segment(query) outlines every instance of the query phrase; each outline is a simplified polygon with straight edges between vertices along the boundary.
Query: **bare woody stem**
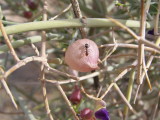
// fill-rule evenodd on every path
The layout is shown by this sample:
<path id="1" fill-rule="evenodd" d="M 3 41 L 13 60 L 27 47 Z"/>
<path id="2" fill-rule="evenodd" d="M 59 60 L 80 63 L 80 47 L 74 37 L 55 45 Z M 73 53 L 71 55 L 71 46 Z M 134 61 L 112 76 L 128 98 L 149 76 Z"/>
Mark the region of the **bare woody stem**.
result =
<path id="1" fill-rule="evenodd" d="M 69 0 L 71 1 L 73 10 L 76 18 L 80 18 L 83 19 L 82 16 L 82 15 L 79 5 L 78 0 Z M 84 28 L 79 28 L 82 38 L 86 38 L 86 33 Z M 83 22 L 83 21 L 84 20 L 80 21 Z"/>
<path id="2" fill-rule="evenodd" d="M 135 97 L 134 102 L 135 103 L 138 92 L 141 85 L 143 81 L 142 74 L 143 67 L 145 69 L 146 69 L 144 64 L 144 66 L 143 65 L 144 63 L 142 62 L 145 61 L 144 48 L 144 43 L 141 41 L 145 39 L 145 30 L 146 26 L 145 28 L 146 18 L 145 3 L 145 1 L 143 0 L 141 0 L 141 17 L 140 24 L 141 22 L 140 26 L 141 24 L 140 29 L 140 38 L 138 42 L 138 58 L 137 73 L 137 79 L 138 89 L 137 89 Z"/>
<path id="3" fill-rule="evenodd" d="M 138 64 L 137 68 L 138 66 L 137 73 L 137 83 L 139 84 L 143 84 L 141 83 L 142 81 L 141 75 L 142 73 L 142 66 L 143 62 L 142 64 L 144 57 L 144 45 L 141 41 L 141 39 L 139 40 L 138 49 Z M 141 0 L 141 22 L 140 33 L 140 37 L 143 39 L 145 39 L 145 27 L 146 17 L 145 8 L 144 3 L 145 5 L 144 0 Z"/>
<path id="4" fill-rule="evenodd" d="M 44 63 L 42 63 L 41 66 L 41 75 L 40 77 L 42 90 L 44 101 L 45 106 L 47 114 L 50 120 L 54 120 L 52 114 L 51 115 L 51 110 L 50 110 L 47 96 L 46 83 L 44 80 L 45 78 L 45 69 L 44 71 L 45 67 Z M 42 58 L 46 58 L 46 32 L 44 31 L 42 31 L 42 35 L 41 50 L 41 56 Z M 43 11 L 43 21 L 47 21 L 47 0 L 44 0 Z"/>
<path id="5" fill-rule="evenodd" d="M 33 56 L 32 57 L 28 57 L 23 60 L 19 61 L 18 63 L 13 66 L 8 70 L 4 73 L 3 77 L 6 78 L 12 73 L 16 70 L 23 66 L 32 61 L 36 61 L 41 63 L 46 62 L 47 62 L 47 60 L 41 57 Z"/>
<path id="6" fill-rule="evenodd" d="M 11 43 L 7 35 L 1 20 L 0 21 L 0 29 L 2 33 L 3 37 L 4 35 L 5 41 L 15 61 L 16 62 L 20 61 L 20 60 L 17 55 L 14 49 L 13 48 Z M 4 78 L 1 78 L 1 81 L 5 89 L 7 94 L 8 94 L 11 99 L 12 102 L 16 109 L 18 109 L 18 107 L 10 90 Z M 4 74 L 4 72 L 1 68 L 1 73 Z"/>
<path id="7" fill-rule="evenodd" d="M 5 33 L 5 29 L 3 25 L 1 19 L 0 22 L 0 27 L 3 37 L 4 35 L 5 41 L 7 45 L 10 50 L 11 53 L 14 58 L 15 61 L 18 62 L 20 60 L 17 55 L 14 49 L 13 48 L 11 43 L 8 37 L 6 31 Z"/>
<path id="8" fill-rule="evenodd" d="M 130 104 L 125 97 L 119 88 L 117 84 L 113 82 L 114 83 L 111 83 L 105 92 L 100 98 L 101 99 L 103 99 L 111 89 L 113 87 L 114 87 L 120 96 L 124 101 L 129 108 L 133 113 L 136 113 L 132 106 Z"/>
<path id="9" fill-rule="evenodd" d="M 13 104 L 16 109 L 18 109 L 18 107 L 11 92 L 5 80 L 6 79 L 1 79 L 1 81 L 6 91 L 6 92 L 9 96 L 10 97 Z"/>
<path id="10" fill-rule="evenodd" d="M 128 48 L 133 49 L 137 49 L 138 47 L 138 45 L 132 44 L 121 43 L 118 43 L 114 44 L 104 44 L 99 47 L 102 48 L 107 47 L 108 48 L 113 47 L 117 45 L 117 47 Z M 160 55 L 160 50 L 158 51 L 150 47 L 145 47 L 147 46 L 144 47 L 145 51 L 147 51 L 155 53 L 159 53 Z"/>
<path id="11" fill-rule="evenodd" d="M 155 17 L 154 28 L 154 35 L 158 35 L 158 25 L 159 21 L 160 17 L 159 19 L 160 11 L 160 0 L 159 0 L 158 5 L 158 9 L 157 13 Z"/>
<path id="12" fill-rule="evenodd" d="M 141 39 L 141 43 L 142 43 L 149 46 L 150 47 L 154 48 L 155 49 L 160 50 L 160 47 L 159 47 L 151 42 L 147 40 L 146 41 L 144 37 L 140 37 L 137 35 L 136 34 L 135 32 L 134 32 L 126 26 L 119 21 L 115 19 L 111 18 L 109 18 L 109 20 L 116 24 L 118 26 L 119 26 L 125 30 L 131 35 L 139 42 Z M 145 27 L 146 28 L 147 28 L 146 24 L 143 23 Z M 146 23 L 146 22 L 145 21 L 145 23 Z"/>
<path id="13" fill-rule="evenodd" d="M 71 7 L 73 5 L 69 4 L 65 9 L 55 16 L 49 19 L 50 20 L 54 20 L 64 13 L 68 11 Z"/>
<path id="14" fill-rule="evenodd" d="M 72 76 L 72 79 L 65 80 L 61 81 L 63 80 L 59 81 L 55 80 L 49 80 L 45 79 L 46 81 L 51 83 L 54 84 L 58 84 L 56 83 L 61 84 L 66 84 L 70 83 L 77 82 L 77 79 L 74 79 L 74 81 Z M 97 76 L 102 73 L 106 71 L 104 70 L 100 70 L 102 71 L 98 71 L 84 76 L 80 77 L 79 78 L 78 80 L 79 82 L 87 79 L 90 78 Z"/>
<path id="15" fill-rule="evenodd" d="M 76 114 L 76 113 L 73 108 L 67 97 L 65 93 L 60 85 L 60 84 L 57 83 L 56 86 L 61 93 L 64 99 L 68 105 L 71 111 L 74 116 L 75 120 L 79 120 L 79 119 Z"/>

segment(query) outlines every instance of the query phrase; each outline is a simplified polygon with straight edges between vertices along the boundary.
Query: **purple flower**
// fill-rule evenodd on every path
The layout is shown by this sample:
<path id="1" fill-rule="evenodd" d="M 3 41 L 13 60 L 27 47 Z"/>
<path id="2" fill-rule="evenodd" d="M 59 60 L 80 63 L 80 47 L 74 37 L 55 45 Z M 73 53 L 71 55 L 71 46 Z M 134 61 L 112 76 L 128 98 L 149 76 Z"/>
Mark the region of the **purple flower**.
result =
<path id="1" fill-rule="evenodd" d="M 149 33 L 147 34 L 154 35 L 154 29 L 152 29 L 147 32 Z"/>
<path id="2" fill-rule="evenodd" d="M 95 117 L 102 120 L 110 120 L 108 111 L 104 108 L 103 108 L 99 109 L 99 110 L 95 112 Z"/>

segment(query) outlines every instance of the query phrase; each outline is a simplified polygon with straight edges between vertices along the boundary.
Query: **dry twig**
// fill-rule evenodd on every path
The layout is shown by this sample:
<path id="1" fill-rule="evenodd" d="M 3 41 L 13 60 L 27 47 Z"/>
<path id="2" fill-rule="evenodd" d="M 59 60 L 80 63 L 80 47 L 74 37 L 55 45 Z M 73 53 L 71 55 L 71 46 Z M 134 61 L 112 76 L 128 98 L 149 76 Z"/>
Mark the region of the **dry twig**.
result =
<path id="1" fill-rule="evenodd" d="M 107 47 L 115 47 L 113 46 L 117 45 L 117 47 L 129 48 L 136 49 L 138 48 L 138 45 L 132 44 L 121 43 L 117 43 L 115 44 L 108 44 L 100 45 L 100 48 Z M 144 50 L 151 52 L 157 53 L 160 54 L 160 51 L 156 49 L 148 47 L 146 47 L 145 45 Z"/>
<path id="2" fill-rule="evenodd" d="M 50 120 L 54 120 L 50 110 L 47 96 L 46 88 L 46 84 L 44 80 L 45 78 L 45 71 L 44 73 L 45 66 L 43 62 L 41 65 L 41 73 L 40 77 L 42 90 L 44 101 L 45 106 L 47 114 Z M 42 31 L 42 35 L 41 50 L 41 54 L 42 58 L 46 58 L 47 57 L 46 52 L 46 32 L 44 31 Z M 47 19 L 47 0 L 44 0 L 43 7 L 43 21 L 46 21 Z"/>
<path id="3" fill-rule="evenodd" d="M 75 119 L 78 120 L 79 120 L 78 115 L 77 117 L 76 113 L 73 108 L 65 93 L 60 85 L 60 84 L 57 83 L 56 86 L 61 93 L 64 99 L 69 107 L 71 111 L 74 116 Z"/>
<path id="4" fill-rule="evenodd" d="M 73 5 L 69 4 L 65 9 L 55 16 L 49 19 L 50 20 L 54 20 L 64 13 L 68 11 L 71 7 Z"/>
<path id="5" fill-rule="evenodd" d="M 78 82 L 91 78 L 92 78 L 99 75 L 107 70 L 99 70 L 101 71 L 94 72 L 90 74 L 84 75 L 86 76 L 78 77 Z M 49 80 L 45 79 L 46 81 L 51 83 L 55 84 L 59 83 L 57 84 L 66 84 L 70 83 L 77 82 L 77 79 L 73 79 L 71 76 L 72 79 L 64 80 L 60 81 L 54 80 Z"/>
<path id="6" fill-rule="evenodd" d="M 31 46 L 35 52 L 38 57 L 40 54 L 37 47 L 32 43 Z"/>
<path id="7" fill-rule="evenodd" d="M 43 63 L 47 62 L 46 58 L 39 57 L 35 56 L 30 56 L 32 57 L 28 57 L 23 60 L 21 60 L 17 63 L 4 73 L 3 77 L 6 78 L 12 73 L 16 70 L 30 62 L 35 61 Z"/>
<path id="8" fill-rule="evenodd" d="M 140 29 L 140 38 L 138 42 L 138 63 L 137 68 L 138 66 L 137 73 L 137 78 L 138 88 L 135 96 L 136 96 L 137 96 L 139 89 L 139 88 L 141 85 L 143 81 L 142 76 L 142 71 L 144 68 L 145 73 L 148 79 L 148 77 L 146 67 L 145 62 L 144 64 L 145 59 L 144 50 L 144 43 L 141 41 L 145 39 L 146 21 L 146 16 L 145 1 L 143 0 L 141 0 L 141 17 L 140 24 L 141 22 L 140 26 L 141 24 Z M 151 90 L 151 85 L 149 84 L 150 88 Z M 135 97 L 135 101 L 134 102 L 136 101 L 136 97 Z M 151 83 L 149 82 L 147 83 Z"/>
<path id="9" fill-rule="evenodd" d="M 11 53 L 14 58 L 15 61 L 18 62 L 20 60 L 17 55 L 13 47 L 12 46 L 12 45 L 5 31 L 5 29 L 3 25 L 1 19 L 0 22 L 0 29 L 5 39 L 5 41 L 7 45 L 10 50 Z"/>
<path id="10" fill-rule="evenodd" d="M 88 98 L 98 101 L 103 99 L 96 97 L 92 96 L 94 95 L 89 95 L 84 89 L 82 85 L 81 86 L 81 90 Z"/>
<path id="11" fill-rule="evenodd" d="M 114 32 L 112 30 L 112 33 L 113 41 L 115 45 L 112 50 L 109 51 L 107 55 L 106 53 L 106 55 L 101 62 L 105 62 L 103 61 L 107 60 L 108 56 L 109 58 L 113 52 L 116 51 L 118 45 L 117 44 L 116 40 L 115 39 Z"/>
<path id="12" fill-rule="evenodd" d="M 111 89 L 113 87 L 114 85 L 114 87 L 119 94 L 126 104 L 134 114 L 136 114 L 135 110 L 133 108 L 127 100 L 121 91 L 116 83 L 111 83 L 105 92 L 100 98 L 101 99 L 103 99 Z"/>
<path id="13" fill-rule="evenodd" d="M 81 12 L 79 5 L 78 0 L 69 0 L 71 1 L 73 10 L 76 18 L 82 18 L 82 23 L 84 23 Z M 84 28 L 79 28 L 82 38 L 86 38 L 87 35 Z"/>
<path id="14" fill-rule="evenodd" d="M 6 33 L 3 25 L 1 19 L 0 22 L 0 29 L 5 39 L 5 41 L 7 45 L 10 50 L 11 53 L 15 61 L 18 62 L 20 60 L 17 55 L 14 49 L 13 48 L 11 43 Z M 18 109 L 18 107 L 10 90 L 3 76 L 1 79 L 1 81 L 7 93 L 11 99 L 12 102 L 16 109 Z M 0 68 L 1 69 L 1 73 L 4 74 L 4 72 L 2 68 Z"/>

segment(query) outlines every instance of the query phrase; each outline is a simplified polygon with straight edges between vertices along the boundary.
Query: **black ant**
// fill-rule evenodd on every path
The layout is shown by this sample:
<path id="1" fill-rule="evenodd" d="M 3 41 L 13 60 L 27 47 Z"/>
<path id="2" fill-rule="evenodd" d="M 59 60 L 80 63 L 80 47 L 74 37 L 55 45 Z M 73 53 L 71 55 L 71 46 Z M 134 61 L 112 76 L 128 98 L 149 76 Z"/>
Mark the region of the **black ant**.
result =
<path id="1" fill-rule="evenodd" d="M 85 46 L 85 54 L 87 57 L 89 53 L 88 52 L 89 44 L 86 43 Z"/>

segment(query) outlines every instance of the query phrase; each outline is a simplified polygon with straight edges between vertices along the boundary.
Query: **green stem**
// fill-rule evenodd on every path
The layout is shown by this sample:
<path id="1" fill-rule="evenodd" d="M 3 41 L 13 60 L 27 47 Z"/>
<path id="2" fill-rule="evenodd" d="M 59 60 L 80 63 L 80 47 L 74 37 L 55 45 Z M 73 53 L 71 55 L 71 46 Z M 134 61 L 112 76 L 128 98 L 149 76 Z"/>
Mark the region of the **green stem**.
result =
<path id="1" fill-rule="evenodd" d="M 126 97 L 129 103 L 130 103 L 131 97 L 133 86 L 134 81 L 135 77 L 135 70 L 132 70 L 130 74 L 129 84 L 127 89 L 127 93 Z M 128 106 L 125 106 L 124 111 L 125 120 L 129 119 L 127 118 L 128 116 Z"/>
<path id="2" fill-rule="evenodd" d="M 40 37 L 42 36 L 32 36 L 34 37 L 30 37 L 23 39 L 18 40 L 11 43 L 13 47 L 13 48 L 17 48 L 22 46 L 25 45 L 33 43 L 40 42 L 42 38 Z M 61 40 L 67 37 L 66 35 L 52 34 L 47 34 L 47 38 L 50 38 L 52 40 Z M 3 45 L 1 46 L 0 47 L 0 54 L 1 54 L 8 51 L 9 49 L 7 45 Z"/>
<path id="3" fill-rule="evenodd" d="M 5 25 L 13 25 L 18 24 L 20 23 L 8 21 L 2 20 L 2 23 Z"/>
<path id="4" fill-rule="evenodd" d="M 81 19 L 68 19 L 60 20 L 48 21 L 44 21 L 32 22 L 19 24 L 5 27 L 6 32 L 9 36 L 9 34 L 13 34 L 25 32 L 30 31 L 43 30 L 47 29 L 60 28 L 67 28 L 84 27 L 112 27 L 117 26 L 116 24 L 107 19 L 103 18 L 86 18 L 85 20 L 84 18 L 86 25 L 82 24 Z M 138 28 L 140 27 L 140 23 L 139 21 L 129 20 L 118 20 L 117 18 L 117 21 L 121 22 L 123 24 L 128 27 L 134 28 Z M 153 23 L 149 22 L 147 22 L 146 28 L 153 28 Z M 0 36 L 1 38 L 2 34 L 0 31 Z"/>

